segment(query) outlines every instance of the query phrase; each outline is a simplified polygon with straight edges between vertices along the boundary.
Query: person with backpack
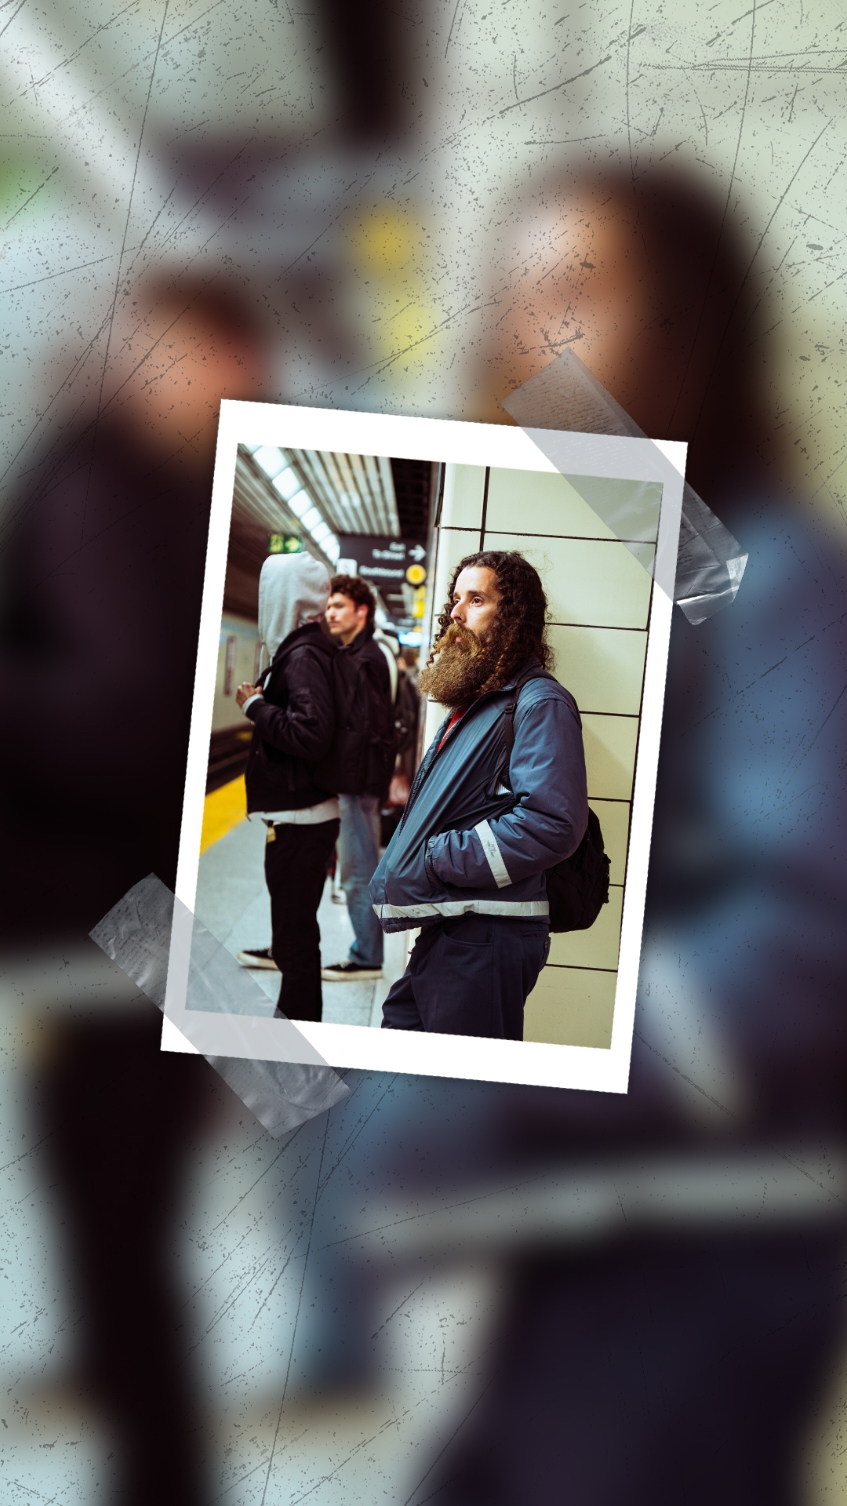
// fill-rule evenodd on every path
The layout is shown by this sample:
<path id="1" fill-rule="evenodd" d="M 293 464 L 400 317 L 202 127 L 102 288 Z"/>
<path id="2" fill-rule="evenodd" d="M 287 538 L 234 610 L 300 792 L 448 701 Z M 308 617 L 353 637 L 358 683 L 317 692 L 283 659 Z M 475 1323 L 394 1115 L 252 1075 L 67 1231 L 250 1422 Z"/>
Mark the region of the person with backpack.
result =
<path id="1" fill-rule="evenodd" d="M 248 816 L 266 823 L 265 876 L 271 902 L 271 961 L 283 974 L 276 1016 L 320 1022 L 322 1014 L 320 935 L 317 913 L 340 824 L 339 801 L 332 782 L 331 755 L 336 741 L 337 719 L 333 662 L 339 650 L 322 625 L 331 584 L 325 567 L 309 553 L 269 555 L 262 567 L 259 585 L 259 635 L 272 661 L 257 685 L 242 683 L 235 699 L 254 727 L 245 777 Z M 266 965 L 263 952 L 238 954 L 247 966 Z"/>
<path id="2" fill-rule="evenodd" d="M 546 600 L 538 572 L 517 552 L 486 551 L 465 557 L 456 568 L 429 662 L 419 677 L 420 690 L 449 710 L 420 766 L 400 825 L 369 886 L 374 909 L 385 932 L 421 927 L 405 973 L 392 987 L 383 1005 L 383 1028 L 522 1040 L 524 1003 L 548 957 L 550 914 L 546 873 L 586 848 L 589 817 L 581 722 L 573 696 L 546 672 L 552 656 L 545 634 Z"/>
<path id="3" fill-rule="evenodd" d="M 347 704 L 352 708 L 343 720 L 365 735 L 364 754 L 359 771 L 345 770 L 338 777 L 341 823 L 337 846 L 341 885 L 345 894 L 354 937 L 347 959 L 321 969 L 325 981 L 368 981 L 383 977 L 383 933 L 370 902 L 368 887 L 379 859 L 381 805 L 387 793 L 395 761 L 394 699 L 399 676 L 391 649 L 375 638 L 375 597 L 368 584 L 357 576 L 337 575 L 332 579 L 325 622 L 339 650 L 334 670 L 342 688 L 347 681 Z"/>
<path id="4" fill-rule="evenodd" d="M 407 648 L 400 655 L 398 661 L 399 677 L 397 694 L 395 700 L 395 724 L 397 731 L 397 764 L 395 772 L 410 787 L 415 774 L 420 712 L 420 697 L 417 680 L 417 671 L 414 659 L 414 651 Z"/>

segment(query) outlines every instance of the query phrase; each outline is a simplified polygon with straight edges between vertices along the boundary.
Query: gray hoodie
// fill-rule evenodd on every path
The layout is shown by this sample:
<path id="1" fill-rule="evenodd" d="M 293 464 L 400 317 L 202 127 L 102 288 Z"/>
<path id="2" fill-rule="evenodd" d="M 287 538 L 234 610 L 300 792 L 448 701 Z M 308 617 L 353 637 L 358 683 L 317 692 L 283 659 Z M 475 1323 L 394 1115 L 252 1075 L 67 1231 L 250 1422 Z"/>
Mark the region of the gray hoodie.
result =
<path id="1" fill-rule="evenodd" d="M 259 584 L 258 629 L 260 638 L 267 648 L 268 660 L 272 661 L 282 642 L 298 627 L 320 620 L 325 613 L 330 589 L 330 580 L 325 567 L 308 552 L 289 555 L 280 554 L 268 556 L 262 567 Z"/>
<path id="2" fill-rule="evenodd" d="M 310 554 L 269 556 L 262 567 L 259 590 L 259 634 L 269 653 L 271 666 L 262 678 L 263 692 L 246 701 L 242 710 L 255 727 L 246 772 L 248 812 L 267 819 L 317 821 L 337 818 L 338 804 L 333 792 L 313 783 L 314 764 L 327 755 L 334 734 L 335 718 L 330 659 L 338 650 L 321 628 L 331 584 L 325 568 Z"/>

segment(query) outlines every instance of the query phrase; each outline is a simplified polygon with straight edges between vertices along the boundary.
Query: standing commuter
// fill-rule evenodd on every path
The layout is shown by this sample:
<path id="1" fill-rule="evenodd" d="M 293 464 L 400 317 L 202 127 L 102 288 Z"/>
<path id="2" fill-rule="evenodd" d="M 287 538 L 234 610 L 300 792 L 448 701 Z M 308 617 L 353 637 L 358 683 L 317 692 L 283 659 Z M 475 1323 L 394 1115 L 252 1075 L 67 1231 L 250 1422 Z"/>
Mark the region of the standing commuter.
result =
<path id="1" fill-rule="evenodd" d="M 276 1014 L 311 1021 L 321 1021 L 320 932 L 317 917 L 329 860 L 339 832 L 338 796 L 318 784 L 315 765 L 329 754 L 336 725 L 331 661 L 338 650 L 322 628 L 330 584 L 325 567 L 307 553 L 269 556 L 262 568 L 259 587 L 259 634 L 272 661 L 259 686 L 245 683 L 238 687 L 236 701 L 254 726 L 246 775 L 248 813 L 266 824 L 265 875 L 271 900 L 272 958 L 283 975 Z"/>
<path id="2" fill-rule="evenodd" d="M 337 846 L 341 884 L 345 894 L 354 937 L 347 959 L 321 970 L 324 981 L 372 980 L 382 977 L 384 934 L 372 908 L 368 887 L 379 860 L 381 804 L 387 792 L 388 780 L 376 774 L 381 783 L 369 782 L 361 793 L 340 795 L 340 832 Z M 375 597 L 367 584 L 359 578 L 340 574 L 333 578 L 326 616 L 328 629 L 343 654 L 356 656 L 362 661 L 376 699 L 381 700 L 385 725 L 393 725 L 393 687 L 397 682 L 397 671 L 390 648 L 381 646 L 374 636 Z"/>
<path id="3" fill-rule="evenodd" d="M 415 773 L 420 715 L 420 700 L 415 650 L 407 647 L 400 655 L 398 661 L 398 688 L 395 700 L 396 715 L 395 719 L 398 732 L 397 761 L 397 771 L 409 789 Z"/>
<path id="4" fill-rule="evenodd" d="M 386 932 L 421 927 L 405 974 L 392 987 L 383 1005 L 383 1028 L 522 1040 L 524 1004 L 550 952 L 545 871 L 577 850 L 589 820 L 580 716 L 571 695 L 551 678 L 529 678 L 517 691 L 512 753 L 506 768 L 504 714 L 522 677 L 545 670 L 552 656 L 545 638 L 546 601 L 538 572 L 516 552 L 484 552 L 463 558 L 455 573 L 430 661 L 420 677 L 421 692 L 450 709 L 417 774 L 402 821 L 370 884 L 374 908 Z"/>

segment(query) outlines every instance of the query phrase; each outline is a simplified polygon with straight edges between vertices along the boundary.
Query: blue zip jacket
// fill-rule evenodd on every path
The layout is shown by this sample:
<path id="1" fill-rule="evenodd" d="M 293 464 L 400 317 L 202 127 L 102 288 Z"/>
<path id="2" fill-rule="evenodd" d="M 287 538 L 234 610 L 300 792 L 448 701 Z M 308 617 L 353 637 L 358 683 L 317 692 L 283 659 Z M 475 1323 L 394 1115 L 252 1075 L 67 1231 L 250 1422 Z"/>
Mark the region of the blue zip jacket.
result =
<path id="1" fill-rule="evenodd" d="M 522 686 L 515 715 L 515 737 L 508 773 L 505 769 L 504 713 L 518 678 L 517 673 L 508 686 L 480 697 L 464 714 L 439 752 L 449 717 L 440 727 L 419 768 L 402 820 L 370 882 L 370 896 L 384 932 L 414 928 L 429 920 L 472 912 L 518 918 L 548 915 L 545 870 L 574 853 L 584 834 L 588 818 L 586 777 L 580 717 L 573 696 L 555 681 L 538 678 Z M 533 659 L 520 673 L 541 666 Z"/>

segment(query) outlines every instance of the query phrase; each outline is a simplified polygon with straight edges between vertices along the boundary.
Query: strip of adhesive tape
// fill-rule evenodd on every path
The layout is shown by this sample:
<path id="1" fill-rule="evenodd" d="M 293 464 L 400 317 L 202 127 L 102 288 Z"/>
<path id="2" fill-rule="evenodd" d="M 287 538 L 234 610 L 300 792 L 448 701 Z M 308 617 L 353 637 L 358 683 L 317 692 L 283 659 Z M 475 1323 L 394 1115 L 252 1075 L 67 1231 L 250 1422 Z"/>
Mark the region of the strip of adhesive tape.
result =
<path id="1" fill-rule="evenodd" d="M 557 462 L 554 430 L 646 439 L 646 435 L 572 351 L 568 350 L 506 398 L 501 405 L 566 477 L 571 484 L 648 571 L 662 585 L 650 541 L 656 538 L 657 519 L 656 488 L 650 483 L 621 490 L 586 477 L 574 476 Z M 681 525 L 673 588 L 670 593 L 692 625 L 706 620 L 736 598 L 748 557 L 732 535 L 686 481 L 683 488 Z"/>
<path id="2" fill-rule="evenodd" d="M 350 1092 L 340 1075 L 314 1050 L 290 1020 L 273 1020 L 274 1029 L 294 1031 L 310 1060 L 306 1063 L 260 1059 L 256 1052 L 256 1025 L 267 1025 L 268 998 L 252 978 L 159 879 L 152 874 L 131 888 L 90 933 L 92 938 L 164 1013 L 169 982 L 176 976 L 184 1008 L 180 1011 L 178 1027 L 194 1048 L 198 1049 L 273 1137 L 278 1137 L 342 1101 Z M 215 1014 L 219 1038 L 224 1033 L 234 1055 L 212 1055 L 203 1046 L 207 1014 Z"/>

